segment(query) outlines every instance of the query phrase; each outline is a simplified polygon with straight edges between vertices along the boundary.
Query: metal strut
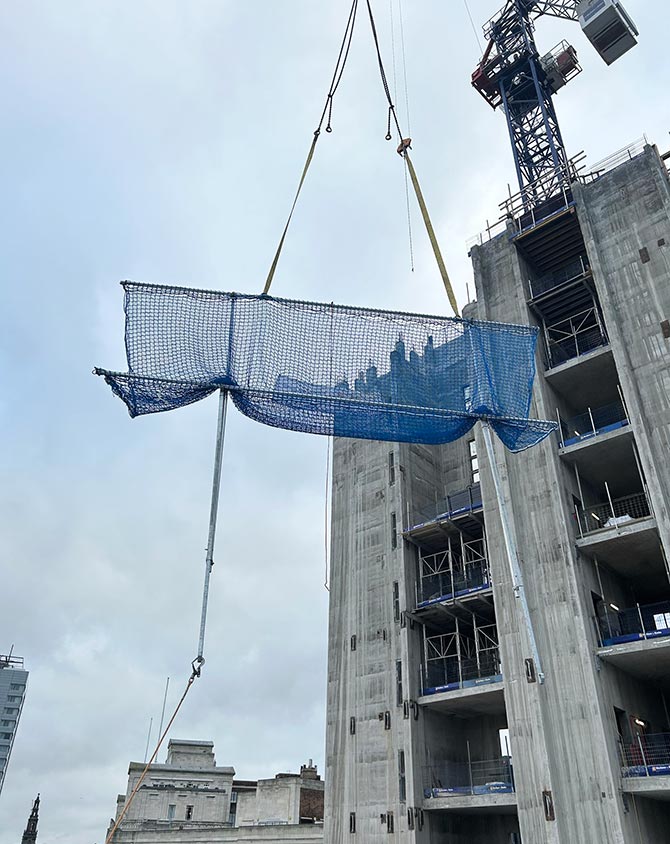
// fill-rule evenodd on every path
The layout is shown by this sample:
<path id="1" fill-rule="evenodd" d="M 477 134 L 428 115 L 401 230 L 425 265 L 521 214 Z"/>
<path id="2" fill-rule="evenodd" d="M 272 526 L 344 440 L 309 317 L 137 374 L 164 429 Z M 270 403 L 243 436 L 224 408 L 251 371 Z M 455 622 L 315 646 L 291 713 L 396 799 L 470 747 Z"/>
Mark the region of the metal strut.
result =
<path id="1" fill-rule="evenodd" d="M 205 572 L 197 658 L 193 662 L 193 670 L 199 676 L 201 668 L 205 661 L 203 656 L 211 571 L 214 565 L 214 549 L 220 489 L 222 461 L 226 422 L 228 393 L 226 389 L 221 389 L 219 399 L 218 418 L 210 511 L 208 537 L 205 562 Z"/>
<path id="2" fill-rule="evenodd" d="M 540 684 L 544 683 L 545 677 L 541 664 L 539 653 L 528 606 L 517 548 L 511 532 L 506 504 L 503 497 L 502 488 L 498 467 L 494 452 L 492 438 L 489 424 L 483 420 L 481 425 L 489 463 L 494 483 L 510 572 L 515 596 L 519 601 L 525 625 L 527 630 L 532 658 L 535 666 L 537 678 Z"/>

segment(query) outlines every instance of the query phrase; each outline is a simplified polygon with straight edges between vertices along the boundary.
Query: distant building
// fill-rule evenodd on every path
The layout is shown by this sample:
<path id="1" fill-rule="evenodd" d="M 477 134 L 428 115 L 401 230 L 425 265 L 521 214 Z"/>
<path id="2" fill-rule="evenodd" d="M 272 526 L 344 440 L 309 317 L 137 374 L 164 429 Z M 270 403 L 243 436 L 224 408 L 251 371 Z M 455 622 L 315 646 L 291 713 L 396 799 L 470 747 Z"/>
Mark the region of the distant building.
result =
<path id="1" fill-rule="evenodd" d="M 28 676 L 28 672 L 24 668 L 24 658 L 13 656 L 11 651 L 9 655 L 0 655 L 0 793 L 2 792 L 5 776 L 24 701 Z"/>
<path id="2" fill-rule="evenodd" d="M 255 781 L 234 780 L 234 768 L 217 766 L 212 742 L 170 740 L 166 763 L 152 766 L 114 837 L 115 844 L 197 844 L 225 842 L 282 842 L 286 844 L 322 844 L 323 834 L 324 784 L 312 763 L 302 766 L 299 774 L 280 773 L 275 778 Z M 118 795 L 116 817 L 119 817 L 145 766 L 133 761 L 129 767 L 128 787 L 125 795 Z"/>

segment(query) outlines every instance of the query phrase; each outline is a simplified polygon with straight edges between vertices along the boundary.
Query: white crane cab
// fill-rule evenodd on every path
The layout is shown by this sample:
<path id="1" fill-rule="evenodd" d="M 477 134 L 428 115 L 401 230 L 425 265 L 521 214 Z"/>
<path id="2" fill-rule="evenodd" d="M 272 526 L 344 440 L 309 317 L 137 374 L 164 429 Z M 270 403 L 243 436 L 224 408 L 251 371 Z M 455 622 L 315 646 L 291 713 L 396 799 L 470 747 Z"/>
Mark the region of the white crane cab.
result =
<path id="1" fill-rule="evenodd" d="M 586 36 L 606 63 L 610 65 L 637 44 L 638 31 L 634 23 L 622 5 L 618 0 L 580 0 L 577 10 L 580 24 Z"/>

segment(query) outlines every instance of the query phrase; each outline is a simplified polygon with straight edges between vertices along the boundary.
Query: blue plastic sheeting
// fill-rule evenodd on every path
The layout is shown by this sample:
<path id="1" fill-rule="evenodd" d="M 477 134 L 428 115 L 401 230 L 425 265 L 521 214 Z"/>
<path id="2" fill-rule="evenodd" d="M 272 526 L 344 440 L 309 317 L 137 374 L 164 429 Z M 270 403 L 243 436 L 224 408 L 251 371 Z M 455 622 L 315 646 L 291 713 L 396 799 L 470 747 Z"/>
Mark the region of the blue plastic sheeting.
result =
<path id="1" fill-rule="evenodd" d="M 128 374 L 97 370 L 127 406 L 131 416 L 166 411 L 193 403 L 222 387 L 228 389 L 237 408 L 259 422 L 286 429 L 335 436 L 432 444 L 454 441 L 469 431 L 479 419 L 487 420 L 510 451 L 521 451 L 538 443 L 556 428 L 555 423 L 528 419 L 535 368 L 536 329 L 531 327 L 391 312 L 246 295 L 124 282 Z"/>

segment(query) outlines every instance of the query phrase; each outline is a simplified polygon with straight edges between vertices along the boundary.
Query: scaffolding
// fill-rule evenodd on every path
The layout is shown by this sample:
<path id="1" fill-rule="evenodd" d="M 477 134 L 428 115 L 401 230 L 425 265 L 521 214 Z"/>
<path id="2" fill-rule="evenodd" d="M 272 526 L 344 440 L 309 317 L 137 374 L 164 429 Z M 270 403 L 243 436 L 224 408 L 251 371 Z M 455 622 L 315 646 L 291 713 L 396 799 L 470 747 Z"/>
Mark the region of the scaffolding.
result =
<path id="1" fill-rule="evenodd" d="M 454 617 L 454 630 L 429 637 L 424 624 L 424 656 L 422 686 L 423 694 L 428 695 L 495 682 L 502 679 L 499 647 L 496 623 L 478 624 L 476 613 L 469 613 L 470 619 L 467 624 L 461 619 Z"/>
<path id="2" fill-rule="evenodd" d="M 448 536 L 446 548 L 436 553 L 427 554 L 420 548 L 419 555 L 419 577 L 416 586 L 416 605 L 418 609 L 437 603 L 452 601 L 458 597 L 489 589 L 491 582 L 485 536 L 468 541 L 462 533 L 456 537 Z"/>
<path id="3" fill-rule="evenodd" d="M 609 342 L 597 305 L 594 300 L 592 306 L 572 315 L 562 318 L 551 324 L 544 322 L 543 326 L 549 364 L 550 368 L 561 364 L 608 344 Z"/>

